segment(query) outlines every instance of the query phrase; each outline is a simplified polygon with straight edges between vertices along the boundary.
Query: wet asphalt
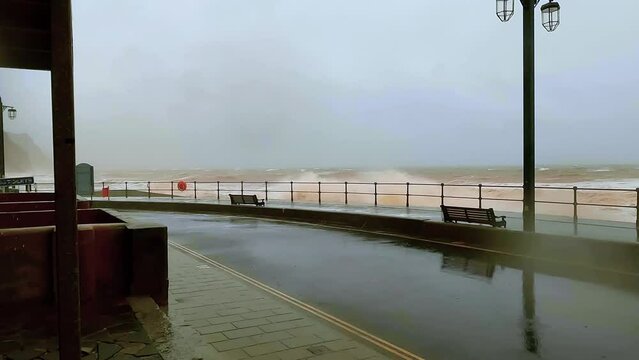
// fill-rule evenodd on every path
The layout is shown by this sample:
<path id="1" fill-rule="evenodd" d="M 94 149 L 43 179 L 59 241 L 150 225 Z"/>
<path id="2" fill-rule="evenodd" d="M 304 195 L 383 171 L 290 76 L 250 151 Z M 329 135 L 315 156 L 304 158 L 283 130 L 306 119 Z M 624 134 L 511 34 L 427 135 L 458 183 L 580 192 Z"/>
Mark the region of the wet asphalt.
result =
<path id="1" fill-rule="evenodd" d="M 557 271 L 539 271 L 540 266 L 504 256 L 496 257 L 468 251 L 412 243 L 392 236 L 340 230 L 318 226 L 221 215 L 126 212 L 126 216 L 139 221 L 160 223 L 168 226 L 170 240 L 192 249 L 428 359 L 639 359 L 639 289 L 636 282 L 598 280 L 589 281 L 573 275 L 563 276 Z"/>

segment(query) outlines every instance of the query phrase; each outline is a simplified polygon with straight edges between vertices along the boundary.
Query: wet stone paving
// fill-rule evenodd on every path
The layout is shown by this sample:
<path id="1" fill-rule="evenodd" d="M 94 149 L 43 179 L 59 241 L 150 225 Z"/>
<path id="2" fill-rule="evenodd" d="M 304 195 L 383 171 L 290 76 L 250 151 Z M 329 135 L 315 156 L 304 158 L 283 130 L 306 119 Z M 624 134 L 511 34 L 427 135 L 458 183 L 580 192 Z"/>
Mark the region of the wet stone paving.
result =
<path id="1" fill-rule="evenodd" d="M 272 360 L 321 359 L 354 359 L 358 360 L 388 359 L 379 350 L 341 331 L 324 321 L 237 278 L 221 269 L 211 266 L 171 247 L 169 253 L 169 266 L 170 288 L 168 309 L 161 310 L 148 298 L 131 299 L 130 303 L 163 358 L 167 360 L 182 360 L 186 359 L 203 360 L 213 359 L 228 360 L 251 359 Z"/>
<path id="2" fill-rule="evenodd" d="M 83 360 L 105 360 L 110 359 L 117 360 L 136 359 L 159 360 L 163 359 L 143 328 L 131 313 L 120 315 L 114 325 L 83 337 L 81 347 Z M 0 340 L 0 360 L 59 360 L 57 338 L 53 337 L 48 338 L 29 334 L 21 334 L 7 338 L 19 339 L 17 340 Z"/>

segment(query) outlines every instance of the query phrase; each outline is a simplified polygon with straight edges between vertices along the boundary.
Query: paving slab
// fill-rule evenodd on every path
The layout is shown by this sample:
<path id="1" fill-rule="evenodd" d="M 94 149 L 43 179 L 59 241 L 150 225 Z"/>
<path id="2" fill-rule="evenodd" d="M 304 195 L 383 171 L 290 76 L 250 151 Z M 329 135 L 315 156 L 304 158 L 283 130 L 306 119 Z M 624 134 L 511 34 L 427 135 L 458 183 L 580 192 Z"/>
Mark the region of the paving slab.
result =
<path id="1" fill-rule="evenodd" d="M 384 359 L 394 358 L 383 350 L 353 334 L 344 331 L 306 311 L 267 292 L 220 268 L 209 266 L 202 260 L 171 247 L 169 251 L 169 307 L 160 310 L 149 298 L 133 298 L 128 300 L 162 357 L 167 360 L 172 359 L 273 359 L 280 360 L 310 358 L 329 355 L 351 358 L 352 354 L 344 353 L 344 349 L 356 349 L 356 353 Z M 350 346 L 336 347 L 337 341 Z M 296 333 L 295 329 L 305 329 L 304 333 Z M 224 284 L 223 291 L 219 284 Z"/>

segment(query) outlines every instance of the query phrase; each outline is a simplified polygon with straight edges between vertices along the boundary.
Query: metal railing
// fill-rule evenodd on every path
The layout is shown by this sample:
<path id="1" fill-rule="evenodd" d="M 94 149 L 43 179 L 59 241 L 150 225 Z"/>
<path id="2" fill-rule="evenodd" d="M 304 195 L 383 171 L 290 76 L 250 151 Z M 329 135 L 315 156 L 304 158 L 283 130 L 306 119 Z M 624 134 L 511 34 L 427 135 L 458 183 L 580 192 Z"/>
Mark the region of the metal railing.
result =
<path id="1" fill-rule="evenodd" d="M 502 211 L 521 212 L 518 208 L 523 207 L 523 187 L 519 185 L 487 184 L 462 184 L 395 182 L 278 181 L 123 181 L 105 182 L 96 183 L 90 198 L 104 197 L 108 199 L 112 197 L 181 198 L 190 198 L 204 200 L 226 200 L 230 193 L 255 194 L 267 201 L 286 201 L 292 203 L 342 204 L 347 205 L 351 204 L 387 207 L 400 207 L 431 208 L 446 204 L 479 207 L 490 206 Z M 572 218 L 576 232 L 579 219 L 608 220 L 600 217 L 600 213 L 595 216 L 589 215 L 587 209 L 616 210 L 609 220 L 614 221 L 634 222 L 639 236 L 639 189 L 545 186 L 538 186 L 536 203 L 542 206 L 537 212 L 543 214 L 565 216 Z M 32 187 L 32 191 L 53 191 L 53 183 L 37 183 Z M 185 185 L 187 189 L 179 190 L 178 183 Z M 561 211 L 552 211 L 551 207 L 562 207 Z M 102 189 L 110 189 L 102 194 Z M 602 198 L 616 200 L 611 202 Z"/>

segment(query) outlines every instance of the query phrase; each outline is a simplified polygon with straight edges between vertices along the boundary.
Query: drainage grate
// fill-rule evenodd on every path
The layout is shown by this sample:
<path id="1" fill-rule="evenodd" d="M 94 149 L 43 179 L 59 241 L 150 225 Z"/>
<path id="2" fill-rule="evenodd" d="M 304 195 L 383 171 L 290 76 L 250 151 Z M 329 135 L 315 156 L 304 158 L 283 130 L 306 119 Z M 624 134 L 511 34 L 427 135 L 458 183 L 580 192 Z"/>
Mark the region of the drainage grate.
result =
<path id="1" fill-rule="evenodd" d="M 330 352 L 330 350 L 325 346 L 322 345 L 318 346 L 313 346 L 306 349 L 315 355 L 319 355 L 324 354 Z"/>

